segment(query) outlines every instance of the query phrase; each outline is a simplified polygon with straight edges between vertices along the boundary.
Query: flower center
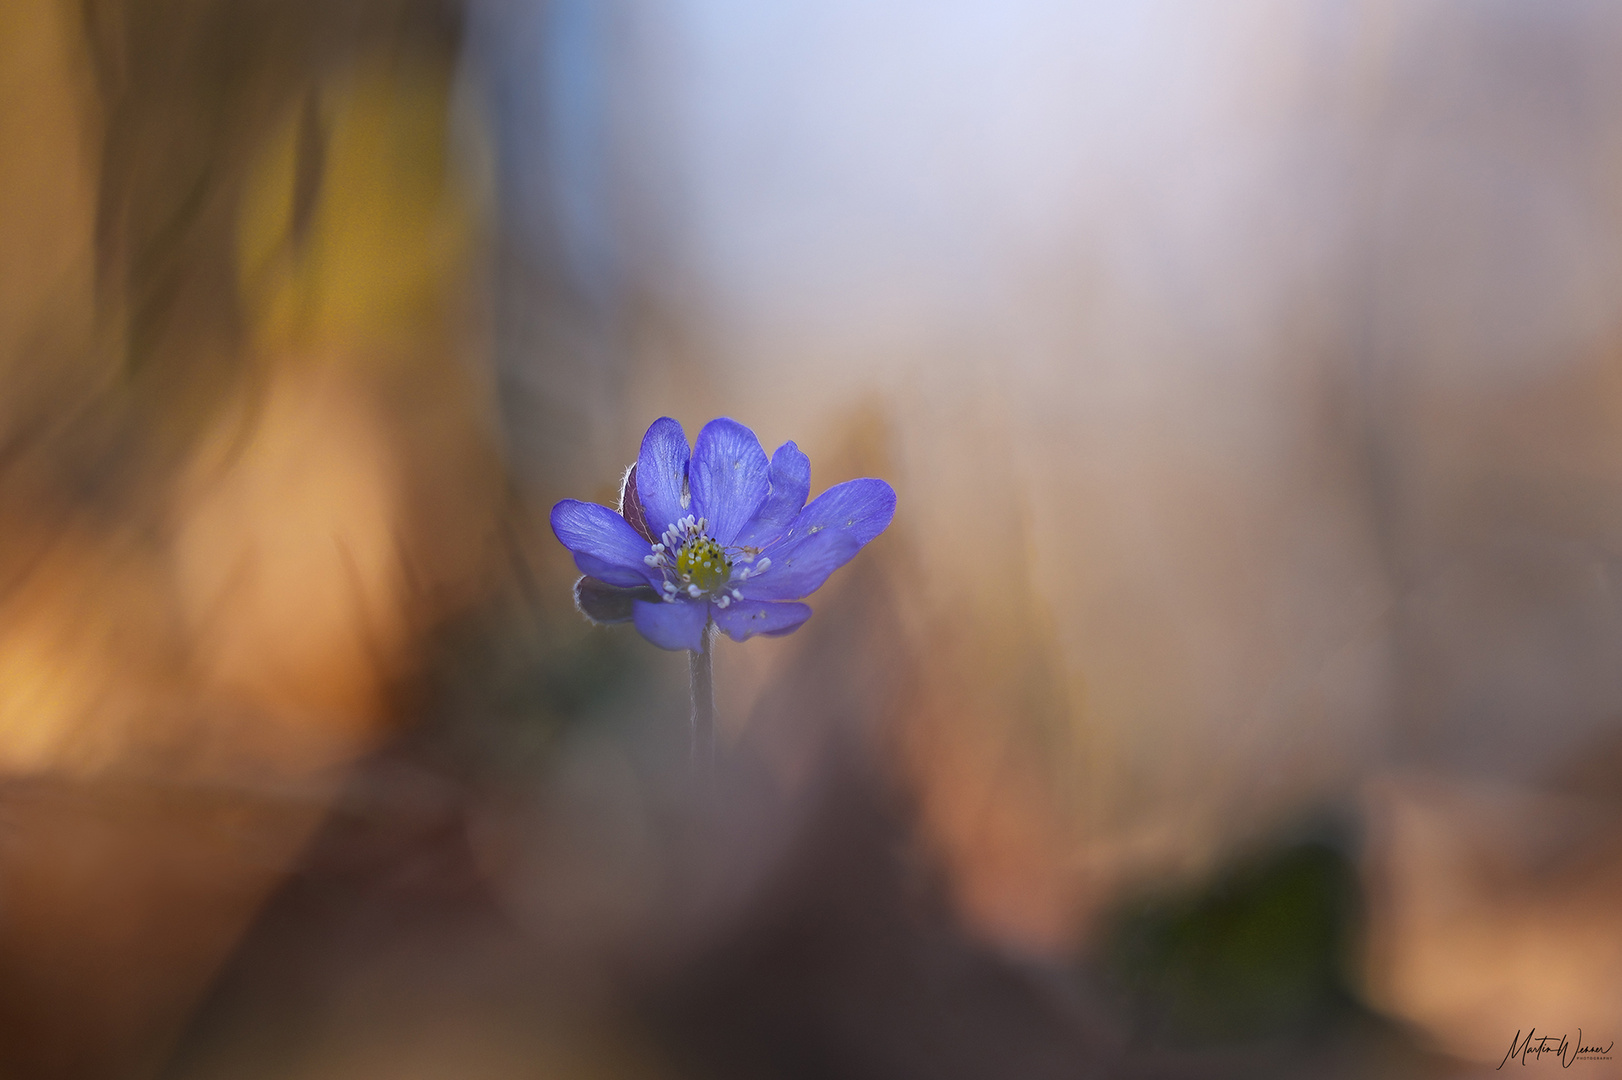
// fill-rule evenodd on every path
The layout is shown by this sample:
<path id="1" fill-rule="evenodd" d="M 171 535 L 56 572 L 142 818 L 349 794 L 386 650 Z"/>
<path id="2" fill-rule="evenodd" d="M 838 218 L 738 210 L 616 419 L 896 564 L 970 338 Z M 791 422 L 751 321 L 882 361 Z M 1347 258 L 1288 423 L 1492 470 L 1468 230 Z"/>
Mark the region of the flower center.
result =
<path id="1" fill-rule="evenodd" d="M 743 597 L 737 586 L 771 568 L 771 558 L 759 555 L 759 548 L 743 547 L 732 549 L 732 556 L 706 533 L 707 521 L 690 515 L 669 526 L 643 562 L 659 571 L 663 579 L 662 588 L 665 601 L 674 602 L 683 597 L 695 600 L 710 593 L 716 604 L 723 609 Z M 749 564 L 734 571 L 736 560 Z"/>
<path id="2" fill-rule="evenodd" d="M 709 537 L 700 535 L 691 539 L 681 547 L 676 556 L 676 570 L 679 575 L 703 592 L 711 592 L 723 585 L 730 579 L 731 563 L 726 557 L 722 547 Z"/>

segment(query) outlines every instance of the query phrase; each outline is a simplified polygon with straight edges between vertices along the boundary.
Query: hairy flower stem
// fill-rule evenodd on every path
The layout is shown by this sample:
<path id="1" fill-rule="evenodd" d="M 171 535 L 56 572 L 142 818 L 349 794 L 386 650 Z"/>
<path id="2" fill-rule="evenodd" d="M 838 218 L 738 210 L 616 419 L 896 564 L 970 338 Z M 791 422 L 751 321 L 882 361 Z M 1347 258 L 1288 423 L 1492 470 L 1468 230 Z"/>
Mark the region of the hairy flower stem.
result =
<path id="1" fill-rule="evenodd" d="M 692 759 L 696 772 L 707 772 L 713 764 L 715 715 L 712 660 L 713 625 L 705 627 L 702 637 L 702 649 L 689 652 L 692 702 Z"/>

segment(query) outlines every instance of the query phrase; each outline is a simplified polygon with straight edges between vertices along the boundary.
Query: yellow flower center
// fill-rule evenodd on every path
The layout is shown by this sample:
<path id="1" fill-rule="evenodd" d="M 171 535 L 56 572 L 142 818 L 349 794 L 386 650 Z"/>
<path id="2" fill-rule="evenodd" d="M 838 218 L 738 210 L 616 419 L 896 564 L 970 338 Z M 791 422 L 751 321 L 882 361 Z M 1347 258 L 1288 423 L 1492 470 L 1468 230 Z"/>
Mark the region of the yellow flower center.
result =
<path id="1" fill-rule="evenodd" d="M 679 550 L 676 559 L 677 573 L 703 592 L 710 592 L 729 581 L 732 563 L 725 557 L 722 547 L 708 537 L 701 536 L 692 539 Z"/>

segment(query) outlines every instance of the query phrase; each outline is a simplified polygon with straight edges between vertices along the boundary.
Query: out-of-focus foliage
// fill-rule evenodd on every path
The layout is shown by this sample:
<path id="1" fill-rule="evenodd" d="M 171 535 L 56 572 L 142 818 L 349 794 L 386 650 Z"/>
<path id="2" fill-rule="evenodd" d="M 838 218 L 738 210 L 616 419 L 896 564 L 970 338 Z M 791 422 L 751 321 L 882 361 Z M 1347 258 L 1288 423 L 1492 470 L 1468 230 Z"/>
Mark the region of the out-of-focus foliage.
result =
<path id="1" fill-rule="evenodd" d="M 1340 848 L 1321 841 L 1264 848 L 1199 886 L 1122 905 L 1106 924 L 1102 959 L 1106 976 L 1131 1000 L 1140 1038 L 1158 1043 L 1187 1044 L 1251 1041 L 1317 1034 L 1340 1013 L 1354 1007 L 1353 951 L 1359 943 L 1358 890 L 1355 868 Z"/>

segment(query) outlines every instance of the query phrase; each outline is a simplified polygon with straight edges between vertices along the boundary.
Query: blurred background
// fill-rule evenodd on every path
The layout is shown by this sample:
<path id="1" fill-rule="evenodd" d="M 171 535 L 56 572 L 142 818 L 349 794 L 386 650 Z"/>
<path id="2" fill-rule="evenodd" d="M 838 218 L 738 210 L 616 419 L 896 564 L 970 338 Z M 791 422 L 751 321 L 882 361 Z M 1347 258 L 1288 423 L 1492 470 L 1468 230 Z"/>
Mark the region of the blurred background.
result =
<path id="1" fill-rule="evenodd" d="M 0 1077 L 176 1078 L 1468 1077 L 1492 1072 L 1526 1030 L 1607 1047 L 1622 1029 L 1622 9 L 1596 0 L 1095 0 L 829 0 L 7 0 L 0 27 Z M 695 430 L 722 414 L 810 454 L 814 493 L 852 476 L 883 476 L 900 495 L 895 524 L 813 598 L 816 616 L 794 636 L 718 646 L 721 749 L 713 775 L 688 769 L 686 660 L 573 611 L 573 566 L 545 522 L 560 497 L 611 502 L 647 424 L 664 414 Z M 1616 1077 L 1619 1057 L 1574 1063 Z"/>

